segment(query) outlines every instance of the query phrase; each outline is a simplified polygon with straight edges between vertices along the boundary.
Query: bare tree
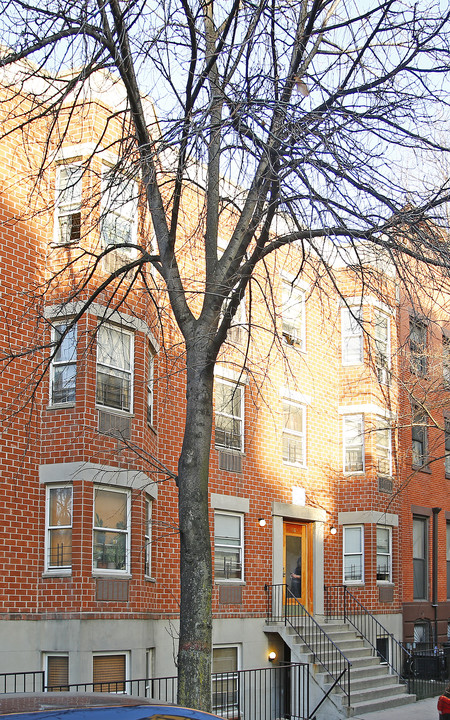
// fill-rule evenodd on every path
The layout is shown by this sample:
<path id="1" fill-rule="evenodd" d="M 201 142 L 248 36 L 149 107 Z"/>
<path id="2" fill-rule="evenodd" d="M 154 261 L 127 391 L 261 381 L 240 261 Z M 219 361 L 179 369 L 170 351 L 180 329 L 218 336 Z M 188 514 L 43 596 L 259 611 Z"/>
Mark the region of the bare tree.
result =
<path id="1" fill-rule="evenodd" d="M 43 177 L 57 147 L 65 143 L 78 108 L 88 99 L 100 71 L 110 72 L 124 90 L 125 103 L 105 123 L 103 148 L 108 142 L 108 124 L 120 119 L 124 134 L 114 151 L 120 156 L 116 172 L 140 178 L 158 250 L 137 244 L 135 256 L 114 269 L 102 287 L 96 285 L 95 264 L 112 249 L 99 247 L 83 280 L 66 293 L 85 301 L 81 312 L 107 287 L 128 287 L 147 265 L 153 266 L 184 340 L 187 396 L 186 423 L 178 467 L 181 598 L 179 653 L 179 699 L 187 705 L 210 707 L 211 595 L 212 576 L 207 499 L 214 365 L 238 307 L 257 265 L 279 248 L 294 243 L 312 260 L 318 277 L 333 283 L 333 265 L 339 256 L 360 272 L 378 255 L 398 265 L 400 278 L 412 257 L 447 275 L 450 262 L 447 237 L 425 230 L 424 217 L 438 224 L 449 193 L 448 182 L 399 181 L 403 155 L 448 149 L 439 139 L 438 112 L 447 109 L 445 79 L 449 64 L 450 14 L 437 1 L 421 5 L 380 0 L 362 9 L 360 3 L 335 0 L 205 2 L 201 0 L 153 3 L 140 0 L 34 2 L 0 1 L 4 47 L 1 53 L 6 115 L 4 133 L 33 131 L 41 140 L 43 151 L 36 178 Z M 183 195 L 187 187 L 198 187 L 203 199 L 196 232 L 184 233 Z M 184 268 L 183 256 L 191 245 L 203 264 L 194 292 Z M 149 117 L 148 96 L 154 100 L 158 119 Z M 227 228 L 225 248 L 219 245 L 224 222 Z M 149 284 L 148 303 L 155 302 L 156 294 Z M 100 221 L 98 207 L 91 223 Z M 120 297 L 111 290 L 110 303 Z"/>

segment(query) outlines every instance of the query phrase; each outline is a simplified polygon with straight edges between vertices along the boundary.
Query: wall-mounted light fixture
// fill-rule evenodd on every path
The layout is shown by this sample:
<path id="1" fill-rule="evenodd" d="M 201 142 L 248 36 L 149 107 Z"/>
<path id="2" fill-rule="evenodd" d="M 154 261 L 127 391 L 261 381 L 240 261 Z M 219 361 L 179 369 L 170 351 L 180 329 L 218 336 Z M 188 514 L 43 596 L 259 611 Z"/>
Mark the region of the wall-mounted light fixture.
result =
<path id="1" fill-rule="evenodd" d="M 337 534 L 337 529 L 333 526 L 331 526 L 330 530 L 330 534 L 333 535 Z"/>
<path id="2" fill-rule="evenodd" d="M 277 655 L 275 651 L 271 651 L 268 655 L 268 658 L 269 662 L 274 662 L 272 661 L 276 660 Z"/>
<path id="3" fill-rule="evenodd" d="M 258 518 L 258 522 L 261 527 L 264 527 L 266 524 L 266 519 L 264 518 Z"/>

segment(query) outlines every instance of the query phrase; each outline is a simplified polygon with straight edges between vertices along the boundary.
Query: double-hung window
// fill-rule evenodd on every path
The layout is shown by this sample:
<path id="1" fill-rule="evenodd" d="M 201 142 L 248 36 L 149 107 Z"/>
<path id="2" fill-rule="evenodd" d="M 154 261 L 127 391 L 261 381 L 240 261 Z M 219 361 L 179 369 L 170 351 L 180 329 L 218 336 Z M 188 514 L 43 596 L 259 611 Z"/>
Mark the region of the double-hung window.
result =
<path id="1" fill-rule="evenodd" d="M 447 584 L 447 599 L 450 599 L 450 521 L 447 521 L 446 526 L 446 562 Z"/>
<path id="2" fill-rule="evenodd" d="M 144 572 L 147 577 L 151 577 L 152 563 L 151 565 L 152 557 L 151 549 L 152 523 L 152 504 L 151 500 L 147 498 L 145 501 L 145 516 L 144 539 Z"/>
<path id="3" fill-rule="evenodd" d="M 444 431 L 445 451 L 445 473 L 450 476 L 450 419 L 445 419 Z"/>
<path id="4" fill-rule="evenodd" d="M 95 570 L 101 570 L 129 572 L 130 540 L 130 500 L 128 491 L 107 489 L 103 487 L 95 487 L 94 492 L 93 555 L 93 566 Z"/>
<path id="5" fill-rule="evenodd" d="M 154 421 L 154 354 L 149 344 L 148 349 L 147 377 L 147 421 L 148 425 L 153 425 Z"/>
<path id="6" fill-rule="evenodd" d="M 382 582 L 392 582 L 392 528 L 385 526 L 377 526 L 376 533 L 377 552 L 376 557 L 377 577 L 377 581 Z"/>
<path id="7" fill-rule="evenodd" d="M 52 359 L 50 370 L 50 400 L 51 404 L 75 403 L 76 379 L 77 343 L 77 337 L 76 326 L 72 326 L 69 330 L 67 322 L 55 322 L 52 326 L 52 335 L 51 339 L 53 348 L 58 342 L 59 345 Z"/>
<path id="8" fill-rule="evenodd" d="M 129 332 L 108 324 L 103 324 L 98 328 L 97 339 L 97 370 L 96 377 L 97 381 L 96 396 L 97 405 L 128 412 L 132 411 L 133 355 L 133 335 Z"/>
<path id="9" fill-rule="evenodd" d="M 137 223 L 137 185 L 134 179 L 126 177 L 113 169 L 104 170 L 102 181 L 102 205 L 101 234 L 102 242 L 105 247 L 118 245 L 123 246 L 132 245 L 136 243 Z M 131 248 L 121 247 L 119 253 L 130 253 Z"/>
<path id="10" fill-rule="evenodd" d="M 390 476 L 392 473 L 392 432 L 388 421 L 378 418 L 377 421 L 377 427 L 375 435 L 376 441 L 376 456 L 377 472 L 381 474 Z"/>
<path id="11" fill-rule="evenodd" d="M 46 557 L 46 570 L 51 571 L 64 569 L 69 570 L 72 565 L 72 485 L 65 485 L 61 486 L 47 486 L 47 510 Z"/>
<path id="12" fill-rule="evenodd" d="M 364 416 L 361 414 L 343 416 L 343 460 L 345 473 L 360 472 L 364 472 L 365 467 L 364 450 Z"/>
<path id="13" fill-rule="evenodd" d="M 244 560 L 244 545 L 243 526 L 244 516 L 238 513 L 216 512 L 214 518 L 214 557 L 215 581 L 242 581 L 244 577 L 243 558 Z"/>
<path id="14" fill-rule="evenodd" d="M 282 445 L 283 461 L 287 463 L 304 466 L 306 461 L 306 407 L 287 400 L 283 400 L 283 426 Z"/>
<path id="15" fill-rule="evenodd" d="M 212 704 L 214 713 L 217 713 L 226 718 L 233 718 L 238 717 L 238 694 L 239 690 L 238 681 L 238 646 L 217 646 L 213 648 L 212 667 Z"/>
<path id="16" fill-rule="evenodd" d="M 301 350 L 305 350 L 306 346 L 306 331 L 305 308 L 305 291 L 294 284 L 283 280 L 282 287 L 282 334 L 285 342 L 291 345 L 297 344 Z"/>
<path id="17" fill-rule="evenodd" d="M 343 526 L 343 578 L 344 584 L 363 583 L 364 579 L 364 529 L 362 525 L 357 525 L 353 526 Z"/>
<path id="18" fill-rule="evenodd" d="M 62 244 L 66 244 L 79 241 L 81 232 L 81 218 L 82 184 L 83 169 L 80 165 L 71 164 L 59 166 L 57 170 L 56 223 L 55 242 Z"/>
<path id="19" fill-rule="evenodd" d="M 413 517 L 413 598 L 423 600 L 428 598 L 428 520 L 426 517 Z"/>
<path id="20" fill-rule="evenodd" d="M 217 447 L 223 447 L 239 451 L 243 450 L 244 395 L 244 387 L 237 383 L 220 378 L 216 378 L 215 385 L 215 443 Z"/>
<path id="21" fill-rule="evenodd" d="M 390 380 L 390 322 L 388 317 L 383 313 L 375 311 L 374 335 L 375 347 L 375 362 L 377 377 L 378 381 L 383 384 L 389 384 Z"/>
<path id="22" fill-rule="evenodd" d="M 427 415 L 421 408 L 413 407 L 412 416 L 412 465 L 415 467 L 422 467 L 427 464 L 428 454 L 428 434 Z"/>
<path id="23" fill-rule="evenodd" d="M 443 374 L 443 384 L 445 389 L 450 389 L 450 337 L 443 335 L 442 343 L 442 352 Z"/>
<path id="24" fill-rule="evenodd" d="M 427 373 L 427 327 L 424 322 L 415 318 L 411 318 L 410 321 L 409 335 L 410 353 L 410 368 L 413 373 L 420 376 L 425 376 Z"/>
<path id="25" fill-rule="evenodd" d="M 351 308 L 342 308 L 341 313 L 341 333 L 342 355 L 342 364 L 345 366 L 357 365 L 363 363 L 363 338 L 362 315 L 362 307 L 353 307 Z"/>

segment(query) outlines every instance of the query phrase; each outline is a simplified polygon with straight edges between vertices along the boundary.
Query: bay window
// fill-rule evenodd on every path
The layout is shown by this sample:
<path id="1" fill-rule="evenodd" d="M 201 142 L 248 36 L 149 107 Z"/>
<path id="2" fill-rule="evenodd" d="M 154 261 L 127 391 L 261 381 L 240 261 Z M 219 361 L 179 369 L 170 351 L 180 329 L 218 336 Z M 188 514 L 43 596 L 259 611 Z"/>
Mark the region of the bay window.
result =
<path id="1" fill-rule="evenodd" d="M 376 557 L 377 581 L 384 582 L 392 582 L 392 539 L 391 535 L 392 531 L 390 527 L 382 526 L 377 526 L 376 533 L 376 541 L 377 553 Z"/>
<path id="2" fill-rule="evenodd" d="M 361 364 L 363 361 L 363 338 L 362 315 L 362 307 L 353 307 L 351 308 L 342 308 L 341 313 L 341 334 L 342 356 L 342 365 L 347 366 Z"/>
<path id="3" fill-rule="evenodd" d="M 50 400 L 51 404 L 63 404 L 75 402 L 76 381 L 77 337 L 76 326 L 72 326 L 69 330 L 67 321 L 62 322 L 55 322 L 52 326 L 51 335 L 51 341 L 53 346 L 60 343 L 52 359 L 50 369 Z"/>
<path id="4" fill-rule="evenodd" d="M 103 487 L 95 487 L 94 492 L 93 555 L 93 566 L 95 570 L 105 570 L 124 573 L 129 572 L 130 540 L 130 500 L 128 491 L 107 489 Z"/>
<path id="5" fill-rule="evenodd" d="M 46 499 L 47 513 L 46 553 L 45 551 L 46 561 L 45 566 L 47 571 L 66 569 L 70 569 L 72 565 L 72 485 L 65 485 L 63 486 L 48 486 Z"/>
<path id="6" fill-rule="evenodd" d="M 103 324 L 98 328 L 97 337 L 97 366 L 96 377 L 97 381 L 96 396 L 97 405 L 128 412 L 132 411 L 133 355 L 133 335 L 129 332 L 108 324 Z"/>
<path id="7" fill-rule="evenodd" d="M 79 241 L 81 232 L 81 218 L 82 184 L 83 169 L 80 165 L 72 164 L 67 165 L 62 165 L 57 168 L 56 224 L 54 239 L 56 243 L 66 244 Z"/>
<path id="8" fill-rule="evenodd" d="M 343 417 L 343 453 L 344 473 L 359 472 L 363 472 L 365 467 L 364 460 L 364 417 L 361 413 L 357 415 L 349 415 Z"/>
<path id="9" fill-rule="evenodd" d="M 356 526 L 344 526 L 343 531 L 343 580 L 344 584 L 361 584 L 364 580 L 364 529 L 362 525 Z"/>
<path id="10" fill-rule="evenodd" d="M 377 421 L 377 429 L 375 434 L 376 444 L 376 462 L 377 472 L 383 475 L 392 475 L 392 444 L 391 429 L 388 421 L 378 418 Z"/>
<path id="11" fill-rule="evenodd" d="M 127 178 L 112 168 L 104 170 L 102 180 L 102 204 L 101 235 L 103 246 L 131 245 L 136 243 L 137 223 L 137 184 L 133 179 Z M 120 253 L 130 253 L 130 249 L 121 246 Z"/>

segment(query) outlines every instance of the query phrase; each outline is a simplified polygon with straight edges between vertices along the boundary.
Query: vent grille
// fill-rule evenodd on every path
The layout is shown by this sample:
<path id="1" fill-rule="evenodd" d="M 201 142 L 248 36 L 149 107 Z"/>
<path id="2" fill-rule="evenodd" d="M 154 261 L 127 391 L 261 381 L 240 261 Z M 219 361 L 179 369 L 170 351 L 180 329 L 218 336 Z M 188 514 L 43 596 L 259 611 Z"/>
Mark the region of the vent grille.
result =
<path id="1" fill-rule="evenodd" d="M 129 582 L 127 581 L 110 579 L 97 579 L 96 584 L 96 601 L 105 601 L 128 602 L 129 598 Z"/>
<path id="2" fill-rule="evenodd" d="M 219 604 L 242 604 L 242 586 L 238 585 L 219 585 Z"/>
<path id="3" fill-rule="evenodd" d="M 379 492 L 383 492 L 385 493 L 392 494 L 393 490 L 393 483 L 392 479 L 387 477 L 379 476 L 378 479 L 378 488 Z"/>
<path id="4" fill-rule="evenodd" d="M 242 473 L 242 455 L 235 453 L 221 450 L 219 453 L 219 468 L 226 471 L 231 472 L 238 473 Z"/>
<path id="5" fill-rule="evenodd" d="M 99 433 L 122 439 L 130 440 L 131 435 L 131 418 L 127 416 L 115 414 L 103 411 L 99 411 Z"/>

